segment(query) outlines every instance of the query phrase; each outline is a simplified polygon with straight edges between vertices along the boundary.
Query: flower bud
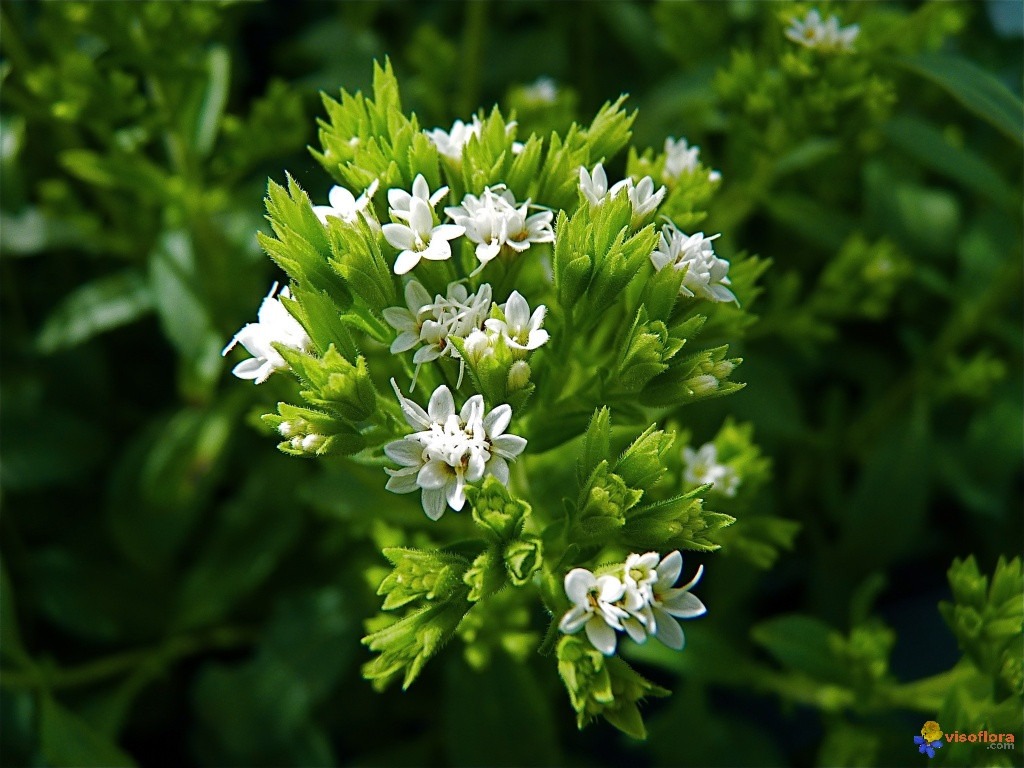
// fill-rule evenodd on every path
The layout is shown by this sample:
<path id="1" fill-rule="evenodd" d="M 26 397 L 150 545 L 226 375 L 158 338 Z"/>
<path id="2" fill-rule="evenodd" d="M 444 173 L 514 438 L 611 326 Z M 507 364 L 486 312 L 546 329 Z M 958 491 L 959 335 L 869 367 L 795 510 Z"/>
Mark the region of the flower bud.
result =
<path id="1" fill-rule="evenodd" d="M 510 392 L 520 390 L 524 388 L 529 384 L 532 371 L 528 363 L 523 360 L 518 360 L 512 364 L 509 370 L 508 375 L 507 387 Z"/>
<path id="2" fill-rule="evenodd" d="M 719 381 L 713 374 L 701 374 L 685 381 L 684 384 L 695 396 L 700 396 L 710 394 L 717 390 L 719 385 Z"/>
<path id="3" fill-rule="evenodd" d="M 510 543 L 504 554 L 505 565 L 511 582 L 516 586 L 521 586 L 529 582 L 531 578 L 541 567 L 543 559 L 543 552 L 541 539 L 531 536 Z"/>

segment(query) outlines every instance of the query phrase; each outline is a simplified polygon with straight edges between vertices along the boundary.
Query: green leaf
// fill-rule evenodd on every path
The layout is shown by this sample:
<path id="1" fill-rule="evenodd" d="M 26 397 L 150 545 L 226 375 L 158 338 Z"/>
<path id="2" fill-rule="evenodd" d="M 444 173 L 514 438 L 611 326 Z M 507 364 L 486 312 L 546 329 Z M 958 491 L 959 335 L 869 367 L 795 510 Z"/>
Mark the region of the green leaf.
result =
<path id="1" fill-rule="evenodd" d="M 902 152 L 912 157 L 924 166 L 958 182 L 968 189 L 983 195 L 1003 206 L 1013 206 L 1017 193 L 982 157 L 966 147 L 955 146 L 949 142 L 938 127 L 924 120 L 908 116 L 898 116 L 884 126 L 884 131 L 892 143 Z"/>
<path id="2" fill-rule="evenodd" d="M 790 614 L 776 617 L 758 624 L 751 630 L 752 638 L 785 667 L 791 670 L 804 673 L 817 680 L 841 680 L 843 670 L 831 648 L 832 638 L 838 636 L 837 632 L 819 619 L 809 616 Z"/>
<path id="3" fill-rule="evenodd" d="M 934 54 L 926 53 L 911 57 L 899 57 L 896 63 L 930 80 L 945 90 L 971 112 L 984 119 L 1018 144 L 1024 143 L 1024 103 L 987 71 L 968 60 L 946 54 Z"/>
<path id="4" fill-rule="evenodd" d="M 42 352 L 48 354 L 60 349 L 72 347 L 95 336 L 133 322 L 153 310 L 153 300 L 149 287 L 136 270 L 125 270 L 93 281 L 77 288 L 67 295 L 46 321 L 38 336 L 37 343 Z"/>
<path id="5" fill-rule="evenodd" d="M 84 768 L 91 765 L 100 768 L 117 768 L 136 765 L 134 760 L 111 741 L 96 731 L 74 713 L 66 709 L 48 696 L 43 696 L 40 710 L 40 732 L 41 752 L 47 764 L 59 768 Z"/>
<path id="6" fill-rule="evenodd" d="M 0 561 L 0 656 L 5 660 L 14 662 L 16 666 L 23 666 L 30 661 L 22 643 L 18 623 L 14 593 L 7 571 Z"/>
<path id="7" fill-rule="evenodd" d="M 214 45 L 207 53 L 205 64 L 207 78 L 205 89 L 194 120 L 194 126 L 191 132 L 193 145 L 199 157 L 206 157 L 213 148 L 227 101 L 230 83 L 230 54 L 224 46 Z"/>

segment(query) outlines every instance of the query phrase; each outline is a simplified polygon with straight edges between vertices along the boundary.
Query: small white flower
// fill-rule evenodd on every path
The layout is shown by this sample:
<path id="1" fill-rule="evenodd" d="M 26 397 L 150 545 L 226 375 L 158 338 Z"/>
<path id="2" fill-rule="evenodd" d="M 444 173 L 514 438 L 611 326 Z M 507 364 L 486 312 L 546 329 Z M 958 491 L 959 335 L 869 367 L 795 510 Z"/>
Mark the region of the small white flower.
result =
<path id="1" fill-rule="evenodd" d="M 337 217 L 348 223 L 354 223 L 358 215 L 362 214 L 367 220 L 371 221 L 371 214 L 367 212 L 369 204 L 378 187 L 378 180 L 375 179 L 359 198 L 355 198 L 349 190 L 339 186 L 333 186 L 328 195 L 330 206 L 313 206 L 313 210 L 322 223 L 326 225 L 328 217 Z"/>
<path id="2" fill-rule="evenodd" d="M 531 315 L 528 303 L 518 291 L 513 291 L 506 302 L 501 308 L 505 317 L 504 321 L 493 317 L 485 320 L 484 325 L 492 331 L 501 335 L 510 348 L 523 351 L 531 351 L 543 345 L 549 338 L 549 333 L 541 328 L 546 314 L 546 306 L 540 304 Z"/>
<path id="3" fill-rule="evenodd" d="M 679 180 L 684 174 L 688 175 L 694 173 L 699 165 L 699 156 L 700 148 L 696 146 L 689 146 L 685 137 L 678 140 L 671 137 L 665 139 L 664 150 L 666 157 L 662 176 L 664 180 L 670 182 Z M 713 170 L 708 173 L 709 180 L 716 183 L 722 179 L 719 171 Z"/>
<path id="4" fill-rule="evenodd" d="M 579 189 L 591 206 L 600 205 L 604 200 L 613 196 L 610 192 L 606 173 L 602 164 L 598 163 L 590 172 L 582 165 L 579 170 Z"/>
<path id="5" fill-rule="evenodd" d="M 238 364 L 232 372 L 237 378 L 252 380 L 259 384 L 267 380 L 273 372 L 288 369 L 288 364 L 272 344 L 279 343 L 296 350 L 307 352 L 312 349 L 313 344 L 302 325 L 290 314 L 279 298 L 273 297 L 279 285 L 276 281 L 258 309 L 258 322 L 246 324 L 223 350 L 222 355 L 226 355 L 239 342 L 253 357 Z M 291 298 L 288 286 L 280 291 L 279 297 Z"/>
<path id="6" fill-rule="evenodd" d="M 667 188 L 662 186 L 655 192 L 654 183 L 650 176 L 646 176 L 636 185 L 631 178 L 627 178 L 615 184 L 609 191 L 610 197 L 615 197 L 621 189 L 625 189 L 629 198 L 633 211 L 634 224 L 638 221 L 657 209 L 667 193 Z"/>
<path id="7" fill-rule="evenodd" d="M 389 189 L 388 196 L 392 217 L 408 223 L 388 223 L 383 226 L 383 233 L 388 243 L 401 250 L 394 266 L 395 273 L 400 275 L 409 272 L 424 258 L 430 260 L 448 260 L 452 254 L 449 241 L 464 234 L 465 230 L 462 226 L 448 224 L 434 225 L 434 206 L 448 191 L 448 187 L 443 187 L 431 195 L 426 180 L 419 174 L 414 181 L 412 194 L 400 189 Z"/>
<path id="8" fill-rule="evenodd" d="M 705 237 L 702 231 L 688 236 L 670 223 L 663 227 L 658 247 L 651 255 L 652 262 L 658 271 L 671 264 L 675 270 L 686 270 L 680 290 L 682 296 L 695 296 L 716 302 L 738 302 L 734 294 L 727 287 L 730 283 L 728 276 L 729 262 L 720 258 L 714 253 L 712 241 L 721 235 Z"/>
<path id="9" fill-rule="evenodd" d="M 386 488 L 399 494 L 422 490 L 421 502 L 426 515 L 434 520 L 440 519 L 447 507 L 460 511 L 466 502 L 465 486 L 479 481 L 487 475 L 492 475 L 505 485 L 509 482 L 509 462 L 525 451 L 527 440 L 505 432 L 513 414 L 508 404 L 499 405 L 485 415 L 483 397 L 478 395 L 471 396 L 457 414 L 451 390 L 444 386 L 437 387 L 431 397 L 426 411 L 410 399 L 404 397 L 393 379 L 392 384 L 408 423 L 419 431 L 384 446 L 385 454 L 402 467 L 398 470 L 386 469 L 389 479 Z"/>
<path id="10" fill-rule="evenodd" d="M 681 587 L 674 587 L 682 571 L 683 560 L 679 551 L 674 551 L 661 560 L 656 569 L 657 578 L 651 587 L 651 596 L 648 602 L 648 607 L 655 623 L 654 627 L 648 627 L 648 631 L 668 647 L 678 650 L 683 648 L 685 641 L 684 633 L 676 618 L 688 619 L 703 615 L 707 610 L 703 603 L 690 591 L 702 577 L 703 566 L 699 567 L 693 579 Z"/>
<path id="11" fill-rule="evenodd" d="M 554 242 L 554 235 L 552 227 L 553 212 L 543 211 L 528 216 L 529 200 L 521 204 L 517 203 L 511 192 L 501 185 L 485 188 L 479 197 L 467 193 L 460 206 L 446 207 L 445 212 L 457 225 L 464 227 L 468 240 L 477 243 L 476 255 L 482 266 L 500 254 L 504 247 L 518 253 L 522 253 L 535 243 Z"/>
<path id="12" fill-rule="evenodd" d="M 616 630 L 622 630 L 622 620 L 628 617 L 627 612 L 615 604 L 625 595 L 625 584 L 613 575 L 596 576 L 586 569 L 577 568 L 572 570 L 564 578 L 564 589 L 573 606 L 562 618 L 559 624 L 560 631 L 566 634 L 573 634 L 584 628 L 591 644 L 602 653 L 609 656 L 614 654 L 617 642 Z"/>
<path id="13" fill-rule="evenodd" d="M 465 146 L 475 137 L 479 139 L 484 125 L 478 116 L 474 115 L 468 124 L 460 120 L 456 120 L 449 131 L 438 128 L 424 132 L 437 148 L 439 153 L 455 161 L 461 161 Z M 511 134 L 515 129 L 517 121 L 510 121 L 506 126 L 506 134 Z M 515 142 L 512 149 L 514 155 L 522 151 L 523 144 Z"/>
<path id="14" fill-rule="evenodd" d="M 558 87 L 552 78 L 545 76 L 541 76 L 531 84 L 523 88 L 522 95 L 527 99 L 543 104 L 551 104 L 556 101 L 558 94 Z"/>
<path id="15" fill-rule="evenodd" d="M 838 18 L 833 14 L 824 22 L 818 10 L 810 10 L 803 20 L 793 18 L 789 27 L 785 29 L 785 34 L 788 39 L 805 47 L 828 51 L 846 52 L 851 50 L 860 30 L 858 25 L 851 25 L 844 28 L 840 27 Z"/>
<path id="16" fill-rule="evenodd" d="M 438 149 L 439 153 L 454 160 L 461 160 L 464 147 L 474 136 L 479 137 L 482 126 L 478 116 L 474 115 L 470 123 L 465 123 L 461 120 L 456 120 L 449 131 L 438 128 L 424 132 Z"/>
<path id="17" fill-rule="evenodd" d="M 729 497 L 735 496 L 740 482 L 740 477 L 732 467 L 718 462 L 717 449 L 713 441 L 703 444 L 696 452 L 688 446 L 683 449 L 683 460 L 685 467 L 683 478 L 686 483 L 693 485 L 701 485 L 712 482 L 715 491 Z"/>
<path id="18" fill-rule="evenodd" d="M 450 337 L 465 338 L 482 329 L 492 303 L 490 285 L 484 282 L 474 294 L 469 294 L 465 284 L 455 282 L 448 284 L 446 296 L 436 295 L 432 301 L 424 286 L 412 279 L 405 288 L 407 308 L 390 307 L 383 310 L 384 319 L 399 333 L 389 349 L 395 355 L 421 345 L 414 355 L 413 362 L 418 366 L 444 356 L 461 359 L 457 350 L 449 341 Z"/>

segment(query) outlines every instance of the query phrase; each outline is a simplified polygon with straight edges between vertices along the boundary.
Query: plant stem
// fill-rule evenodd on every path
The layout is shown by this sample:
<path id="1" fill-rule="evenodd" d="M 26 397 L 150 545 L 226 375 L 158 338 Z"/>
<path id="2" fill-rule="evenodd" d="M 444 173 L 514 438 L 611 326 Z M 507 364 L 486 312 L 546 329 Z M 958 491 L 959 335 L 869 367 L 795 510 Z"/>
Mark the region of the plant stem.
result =
<path id="1" fill-rule="evenodd" d="M 483 63 L 483 53 L 486 31 L 487 9 L 487 0 L 467 0 L 465 22 L 463 30 L 462 49 L 462 65 L 461 70 L 462 88 L 459 101 L 460 113 L 468 116 L 474 111 L 479 99 L 481 70 Z"/>

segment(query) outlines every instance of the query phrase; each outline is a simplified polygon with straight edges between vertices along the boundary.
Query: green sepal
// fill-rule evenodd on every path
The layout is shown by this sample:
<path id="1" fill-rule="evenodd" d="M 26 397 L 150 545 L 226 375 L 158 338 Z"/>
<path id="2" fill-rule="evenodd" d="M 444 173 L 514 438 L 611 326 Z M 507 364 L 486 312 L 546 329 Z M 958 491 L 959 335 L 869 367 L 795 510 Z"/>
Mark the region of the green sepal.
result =
<path id="1" fill-rule="evenodd" d="M 394 547 L 385 549 L 381 552 L 395 567 L 384 579 L 379 586 L 376 594 L 386 596 L 381 609 L 387 611 L 401 607 L 418 600 L 435 601 L 444 601 L 463 591 L 463 576 L 471 564 L 466 558 L 439 550 L 427 550 Z"/>

